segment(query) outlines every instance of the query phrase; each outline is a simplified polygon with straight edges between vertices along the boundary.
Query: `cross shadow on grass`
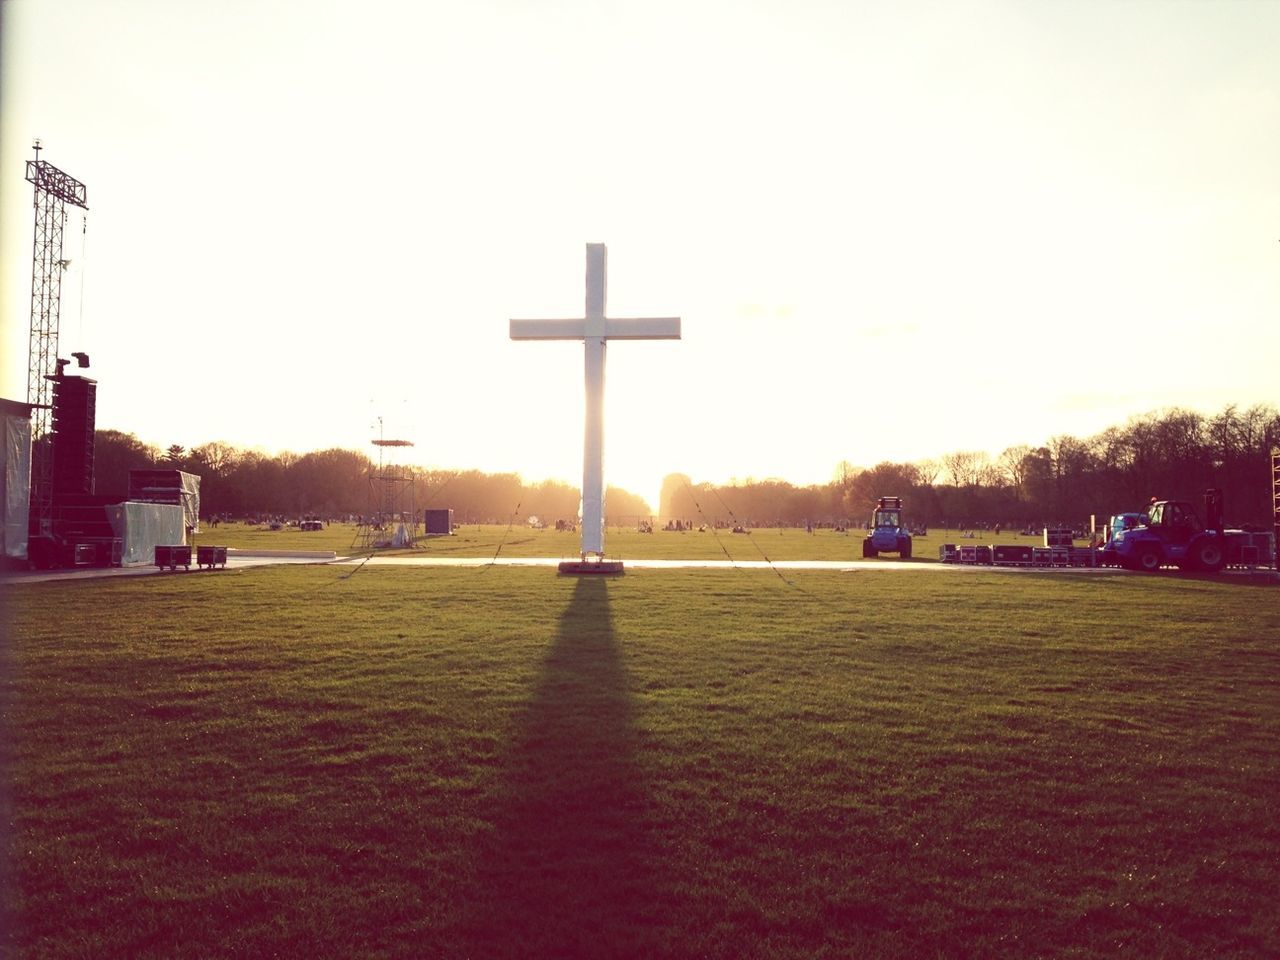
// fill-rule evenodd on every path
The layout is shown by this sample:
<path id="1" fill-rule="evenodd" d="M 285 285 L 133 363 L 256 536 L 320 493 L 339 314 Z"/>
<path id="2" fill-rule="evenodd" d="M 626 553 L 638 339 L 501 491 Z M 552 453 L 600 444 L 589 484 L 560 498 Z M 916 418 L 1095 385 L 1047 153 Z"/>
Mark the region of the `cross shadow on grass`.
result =
<path id="1" fill-rule="evenodd" d="M 649 908 L 651 851 L 646 829 L 647 795 L 635 761 L 638 745 L 625 673 L 610 614 L 606 581 L 582 577 L 562 617 L 531 700 L 516 722 L 491 836 L 480 850 L 476 873 L 477 885 L 462 952 L 475 957 L 643 956 L 663 952 Z"/>

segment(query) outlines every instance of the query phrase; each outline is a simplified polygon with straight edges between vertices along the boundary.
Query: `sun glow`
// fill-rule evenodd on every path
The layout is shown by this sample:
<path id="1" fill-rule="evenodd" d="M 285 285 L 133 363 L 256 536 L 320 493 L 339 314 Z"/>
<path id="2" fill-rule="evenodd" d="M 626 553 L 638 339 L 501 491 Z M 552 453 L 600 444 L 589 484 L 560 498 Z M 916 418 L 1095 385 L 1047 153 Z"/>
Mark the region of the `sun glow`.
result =
<path id="1" fill-rule="evenodd" d="M 162 446 L 219 440 L 261 450 L 367 449 L 374 414 L 400 418 L 423 463 L 582 483 L 581 347 L 509 343 L 507 318 L 581 316 L 583 243 L 610 245 L 609 316 L 681 316 L 679 344 L 630 343 L 608 354 L 604 479 L 652 500 L 669 471 L 713 481 L 778 476 L 797 484 L 826 482 L 840 460 L 865 465 L 1089 434 L 1155 408 L 1273 402 L 1277 341 L 1280 126 L 1257 122 L 1280 104 L 1280 76 L 1269 40 L 1280 27 L 1276 5 L 1112 5 L 1101 34 L 1093 16 L 1056 4 L 993 5 L 979 18 L 968 5 L 657 4 L 618 8 L 571 3 L 561 20 L 518 6 L 402 9 L 391 35 L 370 19 L 283 2 L 196 18 L 171 5 L 145 1 L 62 14 L 45 4 L 5 5 L 0 200 L 4 229 L 2 395 L 24 396 L 31 216 L 22 171 L 31 132 L 90 189 L 83 307 L 64 302 L 62 351 L 87 350 L 100 383 L 98 422 Z M 1116 366 L 1138 346 L 1163 375 L 1140 383 L 1116 377 Z M 180 375 L 193 396 L 157 404 L 156 382 Z M 1231 344 L 1230 362 L 1203 362 L 1208 330 L 1213 344 Z"/>

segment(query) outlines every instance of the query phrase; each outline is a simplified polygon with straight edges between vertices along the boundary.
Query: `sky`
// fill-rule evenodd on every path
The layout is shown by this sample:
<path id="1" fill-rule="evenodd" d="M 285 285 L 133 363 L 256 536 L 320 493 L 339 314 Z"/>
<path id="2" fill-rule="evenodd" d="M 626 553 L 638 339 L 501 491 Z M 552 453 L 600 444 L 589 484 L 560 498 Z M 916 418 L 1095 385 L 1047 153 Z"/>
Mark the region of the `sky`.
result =
<path id="1" fill-rule="evenodd" d="M 656 501 L 662 476 L 677 470 L 708 483 L 777 477 L 799 484 L 828 482 L 842 460 L 863 467 L 1091 434 L 1153 410 L 1280 402 L 1280 2 L 855 2 L 851 0 L 478 0 L 438 2 L 236 0 L 200 5 L 154 0 L 0 0 L 0 397 L 26 399 L 33 209 L 23 167 L 38 136 L 45 159 L 87 184 L 89 213 L 69 213 L 59 354 L 88 351 L 98 388 L 97 423 L 162 447 L 219 441 L 272 453 L 342 447 L 370 452 L 375 437 L 413 440 L 411 463 L 581 482 L 584 361 L 580 344 L 509 341 L 508 318 L 582 316 L 585 244 L 609 246 L 608 315 L 682 317 L 682 341 L 615 342 L 607 352 L 606 480 Z"/>

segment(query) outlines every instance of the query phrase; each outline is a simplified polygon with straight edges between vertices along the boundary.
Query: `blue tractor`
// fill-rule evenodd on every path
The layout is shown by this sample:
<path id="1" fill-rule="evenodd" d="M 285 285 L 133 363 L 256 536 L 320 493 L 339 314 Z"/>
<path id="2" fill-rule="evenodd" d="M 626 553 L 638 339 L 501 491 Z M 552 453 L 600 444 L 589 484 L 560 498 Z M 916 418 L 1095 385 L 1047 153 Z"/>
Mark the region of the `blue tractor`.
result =
<path id="1" fill-rule="evenodd" d="M 1158 501 L 1149 505 L 1147 523 L 1116 532 L 1108 546 L 1117 563 L 1129 569 L 1153 572 L 1170 563 L 1186 570 L 1214 572 L 1222 568 L 1226 561 L 1232 537 L 1223 528 L 1221 490 L 1211 489 L 1205 495 L 1206 520 L 1202 525 L 1189 502 L 1181 501 Z"/>
<path id="2" fill-rule="evenodd" d="M 909 559 L 912 554 L 912 538 L 903 520 L 902 497 L 880 497 L 873 515 L 868 534 L 864 539 L 862 547 L 862 557 L 873 558 L 882 553 L 897 553 L 901 559 Z"/>
<path id="3" fill-rule="evenodd" d="M 1115 566 L 1120 564 L 1115 548 L 1116 539 L 1120 533 L 1148 524 L 1149 518 L 1146 513 L 1126 512 L 1111 516 L 1105 529 L 1105 542 L 1098 548 L 1097 557 L 1098 564 L 1102 566 Z"/>

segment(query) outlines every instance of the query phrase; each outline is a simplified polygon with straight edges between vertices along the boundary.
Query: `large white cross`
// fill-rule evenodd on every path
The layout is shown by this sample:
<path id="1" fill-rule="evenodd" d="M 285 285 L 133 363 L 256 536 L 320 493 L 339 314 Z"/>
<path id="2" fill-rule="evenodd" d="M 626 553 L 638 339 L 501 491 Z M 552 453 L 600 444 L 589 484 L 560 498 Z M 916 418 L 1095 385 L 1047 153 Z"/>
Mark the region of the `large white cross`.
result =
<path id="1" fill-rule="evenodd" d="M 582 505 L 581 553 L 583 562 L 590 557 L 602 558 L 604 553 L 603 412 L 605 356 L 606 341 L 616 339 L 681 339 L 679 317 L 615 319 L 605 317 L 607 260 L 605 244 L 587 244 L 585 317 L 581 319 L 510 319 L 510 337 L 514 340 L 583 340 L 585 344 L 585 396 L 586 402 Z"/>

